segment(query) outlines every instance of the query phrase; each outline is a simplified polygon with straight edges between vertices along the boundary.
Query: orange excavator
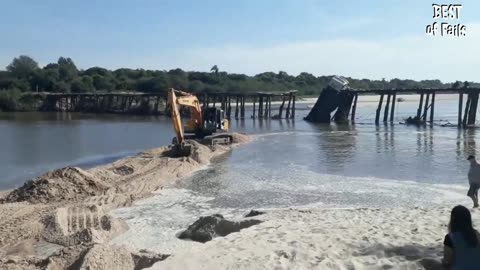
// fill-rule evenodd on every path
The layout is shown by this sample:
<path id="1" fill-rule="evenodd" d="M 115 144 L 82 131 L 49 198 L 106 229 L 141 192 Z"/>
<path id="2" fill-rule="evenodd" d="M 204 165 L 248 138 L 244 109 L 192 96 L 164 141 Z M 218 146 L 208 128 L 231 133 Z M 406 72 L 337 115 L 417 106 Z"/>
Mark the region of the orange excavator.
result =
<path id="1" fill-rule="evenodd" d="M 177 90 L 171 88 L 168 92 L 167 108 L 171 109 L 171 117 L 176 136 L 171 140 L 177 156 L 189 156 L 191 153 L 192 146 L 185 141 L 188 139 L 196 140 L 205 145 L 226 144 L 231 144 L 233 140 L 232 134 L 228 133 L 229 123 L 225 118 L 224 111 L 215 107 L 203 108 L 202 107 L 197 97 L 193 94 Z M 183 126 L 179 108 L 183 106 L 189 108 L 190 112 L 190 117 L 184 128 Z"/>

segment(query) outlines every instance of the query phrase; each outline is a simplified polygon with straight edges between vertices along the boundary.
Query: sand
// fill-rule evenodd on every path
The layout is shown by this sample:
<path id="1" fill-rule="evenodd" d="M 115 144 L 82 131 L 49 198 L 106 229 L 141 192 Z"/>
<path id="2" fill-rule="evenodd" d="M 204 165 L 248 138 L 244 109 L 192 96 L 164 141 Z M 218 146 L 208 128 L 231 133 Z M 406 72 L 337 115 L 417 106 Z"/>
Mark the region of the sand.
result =
<path id="1" fill-rule="evenodd" d="M 173 254 L 164 261 L 158 262 L 148 269 L 347 269 L 442 269 L 439 264 L 442 255 L 443 239 L 446 233 L 451 208 L 397 208 L 393 209 L 306 209 L 267 210 L 266 214 L 254 217 L 264 222 L 221 238 L 217 238 L 200 246 L 196 246 Z M 480 210 L 473 210 L 474 222 L 480 225 L 480 216 L 475 213 Z"/>
<path id="2" fill-rule="evenodd" d="M 166 258 L 163 254 L 152 255 L 144 252 L 149 259 L 145 259 L 136 251 L 123 249 L 106 244 L 114 237 L 128 230 L 126 223 L 111 217 L 108 211 L 120 207 L 129 206 L 136 200 L 150 196 L 152 192 L 181 179 L 208 165 L 211 159 L 225 153 L 241 143 L 247 143 L 250 139 L 246 135 L 234 134 L 234 146 L 206 146 L 193 141 L 189 141 L 193 146 L 193 152 L 189 157 L 173 158 L 168 147 L 163 147 L 146 151 L 135 156 L 119 160 L 113 163 L 87 170 L 74 167 L 62 168 L 45 174 L 29 181 L 21 187 L 11 191 L 0 193 L 0 265 L 0 269 L 67 269 L 110 269 L 113 264 L 118 269 L 141 269 L 138 264 L 146 265 L 156 258 Z M 130 254 L 132 258 L 126 259 L 124 254 Z"/>

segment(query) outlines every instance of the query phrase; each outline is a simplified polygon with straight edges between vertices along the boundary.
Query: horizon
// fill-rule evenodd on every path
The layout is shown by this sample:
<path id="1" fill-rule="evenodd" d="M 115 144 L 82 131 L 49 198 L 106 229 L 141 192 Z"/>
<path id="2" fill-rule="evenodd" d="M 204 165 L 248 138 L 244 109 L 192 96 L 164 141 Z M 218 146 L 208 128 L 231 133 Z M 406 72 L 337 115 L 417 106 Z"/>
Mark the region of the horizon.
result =
<path id="1" fill-rule="evenodd" d="M 6 15 L 0 18 L 0 22 L 7 27 L 0 29 L 0 35 L 12 37 L 4 42 L 0 55 L 0 69 L 4 70 L 14 57 L 27 54 L 43 66 L 56 61 L 60 56 L 72 58 L 78 68 L 83 70 L 96 66 L 114 70 L 120 68 L 155 70 L 169 70 L 179 68 L 186 71 L 208 72 L 214 64 L 222 71 L 252 76 L 260 73 L 284 71 L 293 76 L 306 72 L 318 76 L 338 75 L 359 79 L 380 80 L 384 79 L 439 80 L 445 83 L 457 81 L 480 81 L 475 71 L 480 62 L 480 57 L 475 52 L 476 44 L 480 43 L 480 22 L 474 12 L 480 5 L 472 0 L 454 2 L 463 5 L 459 20 L 447 20 L 452 24 L 466 24 L 466 37 L 431 37 L 424 32 L 426 26 L 438 20 L 433 19 L 432 2 L 410 0 L 406 1 L 357 3 L 350 0 L 339 3 L 309 0 L 299 3 L 287 0 L 278 1 L 266 0 L 259 3 L 252 0 L 233 3 L 215 0 L 202 3 L 191 1 L 157 1 L 145 0 L 132 3 L 125 1 L 105 1 L 98 3 L 91 1 L 63 3 L 57 0 L 50 0 L 39 3 L 24 0 L 7 4 Z M 23 19 L 18 21 L 20 14 Z"/>

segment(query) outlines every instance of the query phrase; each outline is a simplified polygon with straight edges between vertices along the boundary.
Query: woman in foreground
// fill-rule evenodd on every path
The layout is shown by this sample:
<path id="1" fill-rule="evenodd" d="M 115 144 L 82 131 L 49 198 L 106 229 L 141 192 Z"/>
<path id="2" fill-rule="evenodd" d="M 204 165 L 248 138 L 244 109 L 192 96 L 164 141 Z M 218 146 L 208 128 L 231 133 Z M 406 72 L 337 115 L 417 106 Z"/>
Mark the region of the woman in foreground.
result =
<path id="1" fill-rule="evenodd" d="M 452 209 L 449 227 L 449 233 L 445 236 L 444 243 L 444 257 L 442 262 L 448 269 L 457 270 L 476 270 L 480 269 L 480 236 L 476 230 L 473 227 L 471 215 L 469 210 L 463 206 L 458 205 Z"/>

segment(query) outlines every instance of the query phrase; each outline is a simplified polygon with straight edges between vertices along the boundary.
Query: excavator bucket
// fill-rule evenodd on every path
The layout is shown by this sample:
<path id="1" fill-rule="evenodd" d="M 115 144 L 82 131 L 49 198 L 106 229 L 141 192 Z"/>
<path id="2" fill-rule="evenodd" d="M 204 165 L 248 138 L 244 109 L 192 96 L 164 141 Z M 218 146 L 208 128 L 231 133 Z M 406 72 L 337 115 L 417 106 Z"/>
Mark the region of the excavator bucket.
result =
<path id="1" fill-rule="evenodd" d="M 192 149 L 192 145 L 188 144 L 174 144 L 172 147 L 172 156 L 175 157 L 186 157 L 191 155 Z"/>

